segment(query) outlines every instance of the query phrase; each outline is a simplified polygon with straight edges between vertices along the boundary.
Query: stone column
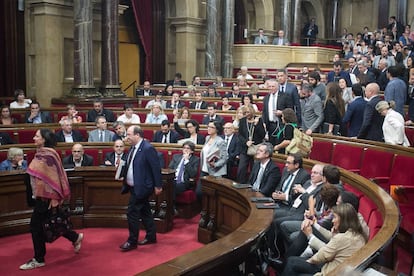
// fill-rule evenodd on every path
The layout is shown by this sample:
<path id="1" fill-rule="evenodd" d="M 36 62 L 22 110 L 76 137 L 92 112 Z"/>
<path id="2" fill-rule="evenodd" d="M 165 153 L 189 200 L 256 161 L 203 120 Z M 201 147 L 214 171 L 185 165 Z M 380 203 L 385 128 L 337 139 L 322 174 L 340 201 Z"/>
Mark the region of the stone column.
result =
<path id="1" fill-rule="evenodd" d="M 338 0 L 334 0 L 332 4 L 333 4 L 332 19 L 332 33 L 331 37 L 333 38 L 337 38 L 338 36 Z"/>
<path id="2" fill-rule="evenodd" d="M 293 15 L 294 20 L 293 25 L 293 37 L 292 42 L 295 43 L 300 43 L 301 39 L 302 26 L 300 18 L 301 6 L 301 1 L 303 0 L 294 0 L 294 10 Z"/>
<path id="3" fill-rule="evenodd" d="M 206 15 L 207 20 L 206 24 L 207 28 L 206 37 L 206 68 L 205 77 L 215 77 L 219 71 L 220 63 L 218 62 L 220 55 L 216 55 L 220 52 L 220 45 L 221 37 L 219 29 L 219 22 L 220 14 L 219 16 L 220 8 L 220 0 L 210 0 L 206 2 L 207 6 Z"/>
<path id="4" fill-rule="evenodd" d="M 118 8 L 119 0 L 102 0 L 102 18 L 101 22 L 102 34 L 101 60 L 102 64 L 101 71 L 101 85 L 100 92 L 106 97 L 125 97 L 125 94 L 121 91 L 119 83 L 119 66 L 118 43 L 118 24 L 119 26 Z"/>
<path id="5" fill-rule="evenodd" d="M 233 0 L 224 0 L 224 4 L 222 20 L 223 24 L 222 24 L 222 46 L 221 57 L 222 55 L 221 62 L 221 73 L 223 77 L 227 78 L 231 78 L 233 74 L 233 55 L 234 33 L 234 23 L 235 1 Z"/>
<path id="6" fill-rule="evenodd" d="M 92 0 L 86 0 L 82 1 L 74 1 L 74 81 L 71 96 L 82 97 L 94 97 L 99 95 L 96 91 L 93 78 L 93 50 L 92 27 Z"/>
<path id="7" fill-rule="evenodd" d="M 284 31 L 286 39 L 287 37 L 290 41 L 292 40 L 291 35 L 291 0 L 283 0 L 283 7 L 281 17 L 281 27 Z"/>

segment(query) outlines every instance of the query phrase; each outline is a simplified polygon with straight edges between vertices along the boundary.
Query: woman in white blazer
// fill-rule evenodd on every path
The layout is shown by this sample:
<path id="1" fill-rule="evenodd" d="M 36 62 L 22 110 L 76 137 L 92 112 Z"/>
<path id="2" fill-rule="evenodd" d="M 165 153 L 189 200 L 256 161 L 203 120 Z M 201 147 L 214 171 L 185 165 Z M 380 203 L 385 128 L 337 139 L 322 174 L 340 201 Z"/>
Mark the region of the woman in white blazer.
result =
<path id="1" fill-rule="evenodd" d="M 392 101 L 389 103 L 385 101 L 380 101 L 376 106 L 376 110 L 383 116 L 385 116 L 382 128 L 384 137 L 384 141 L 389 144 L 395 145 L 410 146 L 409 141 L 405 134 L 405 124 L 403 116 L 398 112 L 396 112 L 393 108 L 396 102 Z"/>

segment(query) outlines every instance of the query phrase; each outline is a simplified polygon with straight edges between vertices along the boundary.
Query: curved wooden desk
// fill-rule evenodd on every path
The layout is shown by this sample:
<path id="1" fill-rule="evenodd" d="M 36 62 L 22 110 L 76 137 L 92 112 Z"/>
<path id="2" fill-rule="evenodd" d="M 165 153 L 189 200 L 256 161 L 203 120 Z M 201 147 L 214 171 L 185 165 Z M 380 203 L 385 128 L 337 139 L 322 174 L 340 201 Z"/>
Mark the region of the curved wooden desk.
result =
<path id="1" fill-rule="evenodd" d="M 257 209 L 254 203 L 249 202 L 251 197 L 263 196 L 260 193 L 252 192 L 251 189 L 236 189 L 232 187 L 232 181 L 224 178 L 217 178 L 209 176 L 201 179 L 203 192 L 203 204 L 208 202 L 209 214 L 208 219 L 201 221 L 202 227 L 199 228 L 199 237 L 205 237 L 216 241 L 209 243 L 203 247 L 148 270 L 139 275 L 215 275 L 229 275 L 231 269 L 236 265 L 244 261 L 249 252 L 254 248 L 258 240 L 265 232 L 271 223 L 273 215 L 273 210 L 269 209 Z"/>

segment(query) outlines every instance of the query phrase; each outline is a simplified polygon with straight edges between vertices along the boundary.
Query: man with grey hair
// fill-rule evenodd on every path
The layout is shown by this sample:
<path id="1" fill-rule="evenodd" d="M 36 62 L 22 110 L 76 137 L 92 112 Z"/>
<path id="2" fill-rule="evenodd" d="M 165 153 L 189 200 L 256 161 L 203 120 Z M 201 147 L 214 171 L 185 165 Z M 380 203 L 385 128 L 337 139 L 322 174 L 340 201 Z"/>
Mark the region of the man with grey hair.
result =
<path id="1" fill-rule="evenodd" d="M 121 121 L 115 121 L 113 124 L 113 128 L 115 131 L 115 133 L 112 138 L 112 141 L 120 140 L 124 141 L 126 137 L 126 129 L 125 124 Z"/>
<path id="2" fill-rule="evenodd" d="M 249 183 L 253 186 L 252 189 L 261 192 L 264 196 L 270 197 L 273 191 L 275 191 L 276 185 L 280 182 L 281 175 L 279 167 L 275 165 L 271 159 L 273 152 L 273 146 L 270 142 L 265 142 L 258 145 L 257 151 L 255 156 L 256 160 L 252 168 L 250 176 Z"/>
<path id="3" fill-rule="evenodd" d="M 68 143 L 79 142 L 83 142 L 84 138 L 78 130 L 74 130 L 72 127 L 72 120 L 68 118 L 67 118 L 60 121 L 61 129 L 56 134 L 56 138 L 57 142 L 64 142 Z"/>
<path id="4" fill-rule="evenodd" d="M 5 160 L 0 163 L 0 171 L 5 171 L 22 170 L 26 170 L 27 168 L 27 162 L 24 158 L 24 154 L 22 149 L 20 148 L 14 147 L 10 147 L 7 153 L 7 159 Z"/>
<path id="5" fill-rule="evenodd" d="M 388 77 L 387 76 L 387 71 L 389 66 L 388 64 L 388 60 L 386 59 L 380 59 L 379 63 L 378 64 L 378 70 L 379 72 L 377 73 L 376 82 L 380 87 L 380 91 L 384 91 L 389 81 Z"/>
<path id="6" fill-rule="evenodd" d="M 323 104 L 319 96 L 314 93 L 312 87 L 308 84 L 303 84 L 301 91 L 301 100 L 302 110 L 301 108 L 302 114 L 302 128 L 308 136 L 315 132 L 320 132 L 320 126 L 324 119 Z"/>
<path id="7" fill-rule="evenodd" d="M 249 79 L 253 79 L 253 78 L 249 73 L 248 75 L 248 70 L 247 66 L 241 66 L 240 71 L 240 75 L 237 76 L 237 79 L 243 78 L 247 80 Z"/>
<path id="8" fill-rule="evenodd" d="M 375 82 L 375 74 L 372 72 L 368 70 L 368 65 L 366 61 L 365 60 L 361 60 L 357 63 L 358 65 L 359 73 L 357 76 L 358 80 L 359 78 L 359 82 L 362 86 L 366 86 L 367 84 Z"/>

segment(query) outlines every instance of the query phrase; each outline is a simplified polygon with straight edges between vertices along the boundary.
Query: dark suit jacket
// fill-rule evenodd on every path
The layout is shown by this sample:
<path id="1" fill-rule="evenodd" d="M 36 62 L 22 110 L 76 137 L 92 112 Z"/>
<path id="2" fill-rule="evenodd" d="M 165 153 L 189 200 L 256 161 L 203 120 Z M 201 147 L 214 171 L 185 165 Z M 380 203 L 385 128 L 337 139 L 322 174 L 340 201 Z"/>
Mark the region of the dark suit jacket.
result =
<path id="1" fill-rule="evenodd" d="M 72 138 L 74 142 L 83 142 L 85 140 L 84 138 L 78 130 L 72 130 Z M 57 142 L 65 142 L 64 133 L 63 135 L 63 130 L 61 130 L 57 132 L 56 135 Z"/>
<path id="2" fill-rule="evenodd" d="M 11 139 L 9 134 L 4 132 L 0 132 L 0 145 L 13 144 L 13 141 Z"/>
<path id="3" fill-rule="evenodd" d="M 277 110 L 282 110 L 286 108 L 293 108 L 293 104 L 291 98 L 285 93 L 277 92 L 279 93 L 277 101 Z M 268 106 L 269 102 L 270 94 L 267 94 L 263 100 L 263 108 L 262 117 L 267 127 L 269 124 L 269 116 L 268 112 L 269 112 Z"/>
<path id="4" fill-rule="evenodd" d="M 293 108 L 295 111 L 299 124 L 301 123 L 301 107 L 299 94 L 296 85 L 288 82 L 287 82 L 286 81 L 284 93 L 290 96 L 291 97 L 291 101 L 293 105 Z"/>
<path id="5" fill-rule="evenodd" d="M 136 97 L 141 96 L 145 95 L 144 94 L 144 89 L 137 89 L 136 92 Z M 151 89 L 149 92 L 150 97 L 151 96 L 155 94 L 154 93 Z"/>
<path id="6" fill-rule="evenodd" d="M 271 159 L 267 164 L 260 184 L 260 192 L 267 197 L 270 197 L 271 195 L 275 190 L 277 183 L 279 183 L 281 176 L 280 171 L 278 165 L 277 167 Z M 260 169 L 260 161 L 255 161 L 250 175 L 249 182 L 252 186 L 256 180 L 257 177 Z"/>
<path id="7" fill-rule="evenodd" d="M 201 103 L 200 109 L 207 109 L 207 102 L 203 101 Z M 196 103 L 194 100 L 192 103 L 191 101 L 190 108 L 191 109 L 195 109 Z"/>
<path id="8" fill-rule="evenodd" d="M 115 117 L 113 111 L 108 109 L 103 108 L 102 113 L 98 114 L 94 109 L 90 110 L 87 115 L 87 122 L 95 122 L 96 118 L 96 117 L 100 116 L 104 116 L 106 118 L 107 122 L 113 122 L 115 121 Z"/>
<path id="9" fill-rule="evenodd" d="M 364 86 L 365 86 L 370 83 L 376 82 L 375 74 L 372 72 L 367 70 L 367 72 L 365 73 L 360 72 L 357 76 L 357 77 L 360 81 L 360 84 Z"/>
<path id="10" fill-rule="evenodd" d="M 233 93 L 226 93 L 225 96 L 231 99 L 235 97 L 234 96 Z M 241 95 L 240 92 L 237 96 L 237 98 L 241 98 Z"/>
<path id="11" fill-rule="evenodd" d="M 238 136 L 236 133 L 234 133 L 232 138 L 228 147 L 228 164 L 232 165 L 237 165 L 237 161 L 236 156 L 239 156 L 240 154 L 240 144 Z M 225 136 L 223 136 L 223 139 L 225 139 Z"/>
<path id="12" fill-rule="evenodd" d="M 117 154 L 113 151 L 114 152 L 110 152 L 106 153 L 104 161 L 104 165 L 106 160 L 107 161 L 111 162 L 112 166 L 114 166 L 116 161 L 115 159 L 116 155 Z M 128 154 L 124 153 L 121 158 L 121 160 L 127 161 L 127 155 Z"/>
<path id="13" fill-rule="evenodd" d="M 40 114 L 41 119 L 42 123 L 52 123 L 52 119 L 49 112 L 43 111 L 41 111 Z M 25 123 L 31 123 L 33 122 L 29 122 L 28 119 L 30 116 L 30 112 L 27 112 L 25 115 Z"/>
<path id="14" fill-rule="evenodd" d="M 356 137 L 358 134 L 362 125 L 363 120 L 364 116 L 364 112 L 366 104 L 367 103 L 364 98 L 360 97 L 359 97 L 349 104 L 346 112 L 344 116 L 343 121 L 344 124 L 348 124 L 348 136 L 351 137 Z"/>
<path id="15" fill-rule="evenodd" d="M 190 133 L 186 130 L 182 129 L 176 121 L 174 124 L 174 128 L 179 135 L 180 135 L 184 138 L 188 138 L 190 137 Z M 205 136 L 199 133 L 197 133 L 197 140 L 196 144 L 203 145 L 204 145 L 205 141 Z"/>
<path id="16" fill-rule="evenodd" d="M 224 124 L 224 118 L 221 116 L 216 114 L 215 117 L 214 121 L 220 122 L 223 126 Z M 210 121 L 210 117 L 207 115 L 203 117 L 202 124 L 207 125 Z"/>
<path id="17" fill-rule="evenodd" d="M 166 108 L 174 108 L 172 109 L 177 108 L 181 108 L 185 106 L 184 102 L 180 101 L 178 103 L 178 107 L 174 106 L 173 107 L 171 101 L 168 101 L 166 105 Z"/>
<path id="18" fill-rule="evenodd" d="M 163 134 L 161 130 L 159 130 L 154 134 L 152 142 L 155 142 L 162 143 L 163 137 L 164 134 Z M 179 134 L 176 132 L 172 130 L 169 131 L 170 135 L 170 143 L 177 143 L 177 142 L 179 138 Z"/>
<path id="19" fill-rule="evenodd" d="M 383 141 L 383 135 L 382 126 L 384 118 L 381 114 L 376 111 L 375 106 L 382 99 L 378 96 L 376 96 L 369 101 L 368 101 L 365 107 L 364 113 L 364 117 L 363 122 L 361 128 L 357 137 L 359 139 L 364 139 L 376 141 Z"/>
<path id="20" fill-rule="evenodd" d="M 344 78 L 346 81 L 348 87 L 351 87 L 352 85 L 352 84 L 349 73 L 343 70 L 341 70 L 339 76 L 336 76 L 334 71 L 330 71 L 327 76 L 327 82 L 338 82 L 336 81 L 340 79 L 338 78 Z"/>
<path id="21" fill-rule="evenodd" d="M 132 161 L 134 185 L 133 188 L 137 199 L 147 199 L 153 192 L 155 187 L 162 188 L 161 170 L 159 158 L 157 152 L 153 146 L 147 140 L 142 140 L 134 158 Z M 125 193 L 129 191 L 130 187 L 126 182 L 126 178 L 127 170 L 125 165 L 123 172 L 124 180 L 123 187 L 121 193 Z M 129 150 L 128 155 L 131 154 Z"/>
<path id="22" fill-rule="evenodd" d="M 73 161 L 73 156 L 71 153 L 70 155 L 63 158 L 63 164 L 64 168 L 73 168 L 75 167 L 75 163 Z M 85 154 L 84 153 L 83 158 L 81 165 L 82 167 L 87 166 L 93 166 L 94 160 L 92 156 Z"/>
<path id="23" fill-rule="evenodd" d="M 310 175 L 309 174 L 305 169 L 301 168 L 299 168 L 298 172 L 297 172 L 295 177 L 291 183 L 292 183 L 289 190 L 289 194 L 288 201 L 284 203 L 290 206 L 291 206 L 294 200 L 297 196 L 293 191 L 292 187 L 293 188 L 295 184 L 301 184 L 302 186 L 310 179 Z M 275 190 L 276 191 L 282 191 L 283 185 L 285 181 L 286 181 L 290 174 L 289 173 L 285 167 L 283 170 L 282 175 L 280 181 Z"/>
<path id="24" fill-rule="evenodd" d="M 388 77 L 387 79 L 387 75 L 386 71 L 381 71 L 383 72 L 378 72 L 378 75 L 376 79 L 377 84 L 380 86 L 380 91 L 384 91 L 389 81 Z"/>
<path id="25" fill-rule="evenodd" d="M 184 184 L 188 190 L 189 188 L 190 190 L 192 182 L 194 183 L 195 178 L 196 178 L 199 171 L 199 166 L 200 160 L 198 156 L 192 155 L 190 158 L 188 163 L 184 165 L 184 172 L 183 176 L 184 180 Z M 183 154 L 174 154 L 170 163 L 168 167 L 176 171 L 183 157 Z M 193 178 L 193 181 L 189 180 Z"/>

